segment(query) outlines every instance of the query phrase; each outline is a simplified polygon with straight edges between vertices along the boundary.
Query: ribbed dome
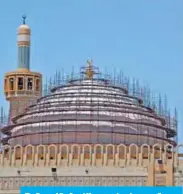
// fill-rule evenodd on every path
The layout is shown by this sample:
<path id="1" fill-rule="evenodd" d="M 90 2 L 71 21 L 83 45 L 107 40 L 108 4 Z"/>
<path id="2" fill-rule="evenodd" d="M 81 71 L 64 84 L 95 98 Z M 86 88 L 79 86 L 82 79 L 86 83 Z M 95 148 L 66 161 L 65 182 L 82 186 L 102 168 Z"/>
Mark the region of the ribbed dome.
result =
<path id="1" fill-rule="evenodd" d="M 53 89 L 51 94 L 40 99 L 37 104 L 28 108 L 27 112 L 13 119 L 15 124 L 2 129 L 5 133 L 10 135 L 8 142 L 12 145 L 19 144 L 24 145 L 31 144 L 35 145 L 40 144 L 55 144 L 70 143 L 93 144 L 99 143 L 106 144 L 118 144 L 123 143 L 127 145 L 133 143 L 140 145 L 145 143 L 152 145 L 156 143 L 164 144 L 171 141 L 167 136 L 167 132 L 172 130 L 166 128 L 165 120 L 157 116 L 157 115 L 151 108 L 144 107 L 141 100 L 133 96 L 129 96 L 127 91 L 124 88 L 112 85 L 102 79 L 84 80 L 81 79 Z"/>

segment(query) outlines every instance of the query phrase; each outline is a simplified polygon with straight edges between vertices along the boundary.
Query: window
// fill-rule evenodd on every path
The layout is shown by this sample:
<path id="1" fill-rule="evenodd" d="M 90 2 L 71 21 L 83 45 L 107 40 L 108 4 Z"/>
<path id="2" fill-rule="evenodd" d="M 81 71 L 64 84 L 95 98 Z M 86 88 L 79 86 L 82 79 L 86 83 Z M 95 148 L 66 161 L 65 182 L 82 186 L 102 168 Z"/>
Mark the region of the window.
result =
<path id="1" fill-rule="evenodd" d="M 4 89 L 6 92 L 7 88 L 7 79 L 5 79 L 4 82 Z"/>
<path id="2" fill-rule="evenodd" d="M 27 88 L 28 90 L 32 90 L 33 88 L 33 78 L 28 78 L 27 84 Z"/>
<path id="3" fill-rule="evenodd" d="M 39 91 L 40 89 L 40 80 L 38 79 L 36 79 L 36 91 Z"/>
<path id="4" fill-rule="evenodd" d="M 9 88 L 10 90 L 14 90 L 14 78 L 9 78 Z"/>
<path id="5" fill-rule="evenodd" d="M 18 79 L 18 90 L 23 90 L 23 79 L 24 78 L 20 77 Z"/>

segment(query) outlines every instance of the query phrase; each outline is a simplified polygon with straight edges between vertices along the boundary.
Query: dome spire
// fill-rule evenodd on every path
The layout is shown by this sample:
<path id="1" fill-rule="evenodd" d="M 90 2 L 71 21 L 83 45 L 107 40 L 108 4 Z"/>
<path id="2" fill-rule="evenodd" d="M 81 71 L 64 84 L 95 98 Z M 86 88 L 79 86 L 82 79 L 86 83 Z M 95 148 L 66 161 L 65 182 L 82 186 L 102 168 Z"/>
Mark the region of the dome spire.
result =
<path id="1" fill-rule="evenodd" d="M 93 79 L 95 75 L 100 74 L 98 68 L 93 65 L 93 60 L 92 59 L 88 59 L 87 61 L 87 65 L 83 67 L 81 67 L 81 74 L 83 74 L 84 75 L 86 79 L 92 80 Z"/>
<path id="2" fill-rule="evenodd" d="M 88 66 L 86 70 L 86 75 L 88 79 L 92 79 L 94 74 L 95 73 L 93 69 L 93 65 L 91 64 L 93 64 L 93 60 L 91 59 L 89 60 L 88 58 L 87 62 Z"/>

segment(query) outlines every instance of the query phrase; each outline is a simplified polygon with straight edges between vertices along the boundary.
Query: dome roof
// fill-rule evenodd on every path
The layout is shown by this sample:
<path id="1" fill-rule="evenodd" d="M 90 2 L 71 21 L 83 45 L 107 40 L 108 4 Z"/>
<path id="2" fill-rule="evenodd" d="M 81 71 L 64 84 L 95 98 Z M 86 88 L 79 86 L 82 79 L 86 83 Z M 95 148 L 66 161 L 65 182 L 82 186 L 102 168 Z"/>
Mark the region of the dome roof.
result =
<path id="1" fill-rule="evenodd" d="M 167 128 L 165 120 L 157 115 L 153 110 L 143 105 L 142 100 L 128 94 L 127 90 L 120 86 L 116 86 L 109 83 L 102 79 L 80 79 L 52 89 L 52 93 L 43 97 L 34 105 L 29 107 L 25 113 L 13 119 L 14 124 L 7 126 L 3 129 L 3 133 L 10 135 L 9 137 L 3 140 L 12 145 L 20 144 L 24 146 L 30 144 L 36 145 L 41 144 L 47 145 L 48 144 L 78 143 L 85 144 L 94 144 L 98 143 L 107 144 L 111 143 L 116 144 L 124 143 L 126 145 L 134 143 L 139 145 L 146 144 L 152 145 L 156 143 L 164 144 L 173 142 L 169 139 L 175 135 L 173 130 Z"/>
<path id="2" fill-rule="evenodd" d="M 29 26 L 27 24 L 23 24 L 19 26 L 18 30 L 18 34 L 30 34 L 31 30 Z"/>

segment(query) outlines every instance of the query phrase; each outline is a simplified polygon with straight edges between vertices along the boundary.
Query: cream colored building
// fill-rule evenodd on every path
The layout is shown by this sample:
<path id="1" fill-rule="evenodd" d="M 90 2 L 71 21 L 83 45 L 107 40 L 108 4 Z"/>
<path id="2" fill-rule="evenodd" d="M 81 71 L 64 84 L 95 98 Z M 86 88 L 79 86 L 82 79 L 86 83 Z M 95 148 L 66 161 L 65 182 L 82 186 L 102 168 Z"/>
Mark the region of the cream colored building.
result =
<path id="1" fill-rule="evenodd" d="M 177 151 L 180 146 L 176 148 L 174 154 L 162 151 L 171 145 L 167 145 L 164 149 L 158 144 L 154 145 L 152 149 L 147 145 L 143 145 L 139 147 L 133 144 L 128 147 L 122 144 L 115 146 L 111 144 L 107 145 L 103 145 L 97 144 L 93 146 L 89 145 L 80 145 L 75 144 L 71 145 L 63 145 L 57 146 L 53 145 L 47 146 L 42 145 L 36 146 L 29 145 L 23 148 L 19 144 L 13 148 L 5 146 L 1 155 L 0 166 L 0 185 L 1 193 L 18 193 L 19 187 L 23 185 L 32 185 L 30 186 L 47 185 L 53 186 L 56 185 L 71 185 L 75 186 L 82 185 L 87 185 L 91 186 L 95 185 L 112 186 L 126 185 L 139 186 L 162 186 L 183 185 L 183 163 L 180 158 L 181 156 Z M 38 154 L 40 150 L 44 150 L 43 155 Z M 157 164 L 161 161 L 163 165 Z M 112 154 L 108 151 L 112 149 Z M 100 151 L 96 154 L 96 150 Z M 9 152 L 6 151 L 8 147 Z M 159 151 L 157 153 L 157 147 Z M 17 160 L 17 155 L 19 155 Z"/>
<path id="2" fill-rule="evenodd" d="M 181 159 L 182 155 L 179 150 L 182 145 L 177 145 L 176 139 L 177 133 L 177 128 L 176 119 L 173 120 L 165 114 L 164 115 L 161 107 L 159 113 L 152 107 L 145 104 L 142 94 L 131 94 L 123 81 L 120 81 L 120 85 L 113 82 L 109 79 L 100 77 L 97 69 L 88 60 L 88 66 L 81 69 L 81 76 L 76 79 L 72 77 L 67 83 L 55 86 L 49 95 L 42 96 L 42 74 L 30 71 L 29 63 L 30 53 L 30 30 L 29 26 L 25 24 L 25 17 L 23 23 L 18 30 L 18 48 L 19 52 L 18 63 L 18 70 L 5 74 L 5 94 L 6 98 L 10 103 L 10 117 L 8 125 L 2 128 L 2 132 L 6 135 L 2 140 L 3 146 L 0 156 L 0 193 L 19 193 L 20 186 L 27 185 L 33 186 L 38 185 L 65 185 L 69 186 L 86 185 L 91 186 L 95 185 L 108 186 L 130 185 L 135 186 L 174 186 L 183 185 L 183 163 Z"/>

